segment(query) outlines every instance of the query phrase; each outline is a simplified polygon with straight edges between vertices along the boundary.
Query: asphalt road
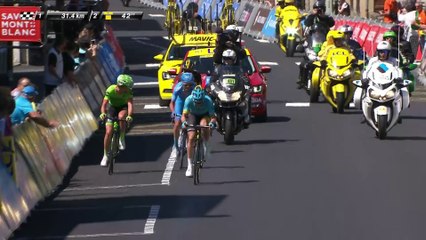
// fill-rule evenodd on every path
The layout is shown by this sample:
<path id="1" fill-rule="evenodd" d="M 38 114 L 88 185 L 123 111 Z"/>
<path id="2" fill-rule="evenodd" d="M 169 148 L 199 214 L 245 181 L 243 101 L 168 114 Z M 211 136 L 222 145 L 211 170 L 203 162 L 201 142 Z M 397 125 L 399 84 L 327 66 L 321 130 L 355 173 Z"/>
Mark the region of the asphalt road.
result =
<path id="1" fill-rule="evenodd" d="M 426 240 L 426 167 L 424 147 L 426 140 L 426 103 L 414 101 L 409 109 L 403 113 L 403 121 L 390 132 L 387 140 L 378 140 L 372 129 L 362 122 L 361 111 L 352 109 L 341 115 L 333 114 L 329 105 L 325 103 L 313 104 L 307 107 L 288 107 L 286 103 L 308 103 L 308 94 L 296 89 L 297 67 L 295 63 L 301 58 L 286 58 L 275 44 L 260 43 L 246 37 L 245 41 L 258 61 L 276 62 L 268 76 L 268 123 L 255 123 L 235 137 L 235 144 L 226 147 L 221 136 L 215 132 L 212 141 L 212 156 L 201 172 L 201 184 L 195 187 L 170 156 L 172 140 L 168 109 L 146 109 L 157 103 L 158 96 L 156 86 L 144 86 L 137 89 L 137 107 L 135 124 L 127 139 L 127 150 L 120 155 L 116 167 L 117 174 L 109 176 L 106 169 L 99 166 L 102 154 L 102 131 L 95 134 L 75 161 L 69 178 L 55 195 L 39 206 L 16 234 L 16 239 L 63 239 L 86 238 L 117 239 L 204 239 L 209 240 L 226 239 L 365 240 L 369 239 L 404 240 Z M 131 73 L 140 76 L 139 80 L 149 82 L 156 77 L 156 69 L 145 66 L 155 61 L 151 58 L 167 46 L 166 32 L 160 28 L 165 18 L 148 16 L 151 14 L 162 14 L 159 10 L 147 9 L 132 1 L 132 9 L 142 9 L 145 13 L 143 22 L 117 22 L 113 25 L 124 49 Z M 118 2 L 113 1 L 111 9 L 122 9 Z"/>

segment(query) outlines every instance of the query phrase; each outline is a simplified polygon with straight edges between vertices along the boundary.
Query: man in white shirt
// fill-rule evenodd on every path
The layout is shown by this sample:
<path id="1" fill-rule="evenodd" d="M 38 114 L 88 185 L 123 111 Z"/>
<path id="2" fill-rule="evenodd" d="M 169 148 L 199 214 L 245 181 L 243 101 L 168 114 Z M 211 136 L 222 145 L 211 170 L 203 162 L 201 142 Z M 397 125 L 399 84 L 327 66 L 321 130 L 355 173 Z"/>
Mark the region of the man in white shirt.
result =
<path id="1" fill-rule="evenodd" d="M 45 96 L 50 95 L 56 87 L 62 83 L 63 79 L 63 60 L 62 53 L 65 49 L 66 43 L 65 39 L 57 38 L 54 45 L 50 50 L 48 56 L 48 60 L 46 69 L 45 74 L 44 82 L 45 88 Z"/>

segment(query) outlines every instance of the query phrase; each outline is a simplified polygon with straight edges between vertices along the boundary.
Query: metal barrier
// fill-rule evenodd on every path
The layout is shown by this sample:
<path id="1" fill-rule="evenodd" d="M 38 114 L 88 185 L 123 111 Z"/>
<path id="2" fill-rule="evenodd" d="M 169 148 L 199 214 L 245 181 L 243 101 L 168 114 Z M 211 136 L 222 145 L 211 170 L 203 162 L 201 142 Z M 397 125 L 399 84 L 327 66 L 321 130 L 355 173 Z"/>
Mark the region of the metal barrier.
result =
<path id="1" fill-rule="evenodd" d="M 7 239 L 20 225 L 28 216 L 37 203 L 52 193 L 62 181 L 69 169 L 72 159 L 80 152 L 88 138 L 98 129 L 96 116 L 98 116 L 101 102 L 106 89 L 124 69 L 124 56 L 117 41 L 110 28 L 105 38 L 100 44 L 100 54 L 94 59 L 88 60 L 81 65 L 75 73 L 77 81 L 77 86 L 72 86 L 68 83 L 64 83 L 56 88 L 53 93 L 43 100 L 38 108 L 47 119 L 54 119 L 62 123 L 59 127 L 52 129 L 42 127 L 31 121 L 13 127 L 12 147 L 8 161 L 3 159 L 5 152 L 0 152 L 0 239 Z M 11 164 L 4 165 L 3 160 Z"/>

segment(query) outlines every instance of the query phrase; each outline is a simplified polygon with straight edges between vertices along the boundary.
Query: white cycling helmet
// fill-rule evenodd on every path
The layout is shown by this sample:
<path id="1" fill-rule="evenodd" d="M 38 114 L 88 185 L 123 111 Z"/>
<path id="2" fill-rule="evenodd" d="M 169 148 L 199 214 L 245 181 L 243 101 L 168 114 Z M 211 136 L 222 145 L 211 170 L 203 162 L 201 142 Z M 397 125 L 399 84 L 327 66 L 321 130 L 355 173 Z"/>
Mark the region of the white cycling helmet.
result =
<path id="1" fill-rule="evenodd" d="M 353 28 L 349 25 L 342 25 L 338 30 L 344 33 L 353 33 Z"/>
<path id="2" fill-rule="evenodd" d="M 390 51 L 392 48 L 389 42 L 385 41 L 380 41 L 382 42 L 379 42 L 376 49 L 379 50 L 386 50 Z"/>
<path id="3" fill-rule="evenodd" d="M 233 25 L 228 25 L 225 30 L 232 30 L 236 31 L 237 30 L 237 26 L 232 24 Z"/>
<path id="4" fill-rule="evenodd" d="M 224 51 L 223 50 L 222 57 L 222 62 L 225 64 L 235 64 L 236 62 L 236 52 L 234 50 L 228 49 Z"/>

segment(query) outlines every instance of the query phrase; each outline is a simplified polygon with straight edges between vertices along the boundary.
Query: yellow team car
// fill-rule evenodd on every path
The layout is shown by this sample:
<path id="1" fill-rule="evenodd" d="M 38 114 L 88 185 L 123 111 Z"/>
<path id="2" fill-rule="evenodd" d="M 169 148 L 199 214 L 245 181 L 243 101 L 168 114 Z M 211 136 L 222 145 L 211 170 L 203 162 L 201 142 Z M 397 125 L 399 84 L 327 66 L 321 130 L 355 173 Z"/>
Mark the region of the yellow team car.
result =
<path id="1" fill-rule="evenodd" d="M 168 48 L 165 55 L 161 54 L 156 55 L 154 59 L 161 62 L 158 74 L 159 98 L 159 102 L 160 106 L 168 106 L 171 99 L 172 93 L 173 82 L 177 72 L 179 72 L 181 66 L 184 58 L 186 54 L 189 50 L 198 48 L 215 47 L 216 43 L 217 34 L 187 34 L 183 35 L 175 35 Z M 175 70 L 168 71 L 172 69 Z"/>

